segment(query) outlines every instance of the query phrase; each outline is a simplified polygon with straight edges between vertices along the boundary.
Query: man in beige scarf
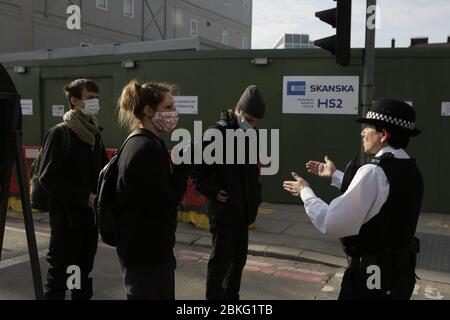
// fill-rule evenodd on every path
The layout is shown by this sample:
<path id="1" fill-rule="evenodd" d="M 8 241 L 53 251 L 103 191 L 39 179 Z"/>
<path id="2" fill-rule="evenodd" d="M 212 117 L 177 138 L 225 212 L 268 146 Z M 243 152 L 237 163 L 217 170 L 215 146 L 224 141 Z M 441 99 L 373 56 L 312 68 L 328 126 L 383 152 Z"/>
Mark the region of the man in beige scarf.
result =
<path id="1" fill-rule="evenodd" d="M 73 299 L 90 299 L 93 294 L 93 288 L 92 279 L 88 277 L 92 270 L 97 247 L 98 233 L 92 208 L 92 202 L 96 191 L 99 172 L 107 164 L 107 158 L 96 116 L 100 108 L 99 101 L 99 90 L 94 81 L 87 79 L 78 79 L 65 86 L 64 91 L 71 109 L 63 116 L 64 124 L 50 129 L 44 142 L 41 173 L 39 181 L 49 194 L 49 210 L 51 235 L 47 260 L 49 264 L 45 295 L 47 299 L 64 299 L 66 290 L 71 290 Z M 76 277 L 67 278 L 78 273 L 80 281 L 76 281 Z"/>

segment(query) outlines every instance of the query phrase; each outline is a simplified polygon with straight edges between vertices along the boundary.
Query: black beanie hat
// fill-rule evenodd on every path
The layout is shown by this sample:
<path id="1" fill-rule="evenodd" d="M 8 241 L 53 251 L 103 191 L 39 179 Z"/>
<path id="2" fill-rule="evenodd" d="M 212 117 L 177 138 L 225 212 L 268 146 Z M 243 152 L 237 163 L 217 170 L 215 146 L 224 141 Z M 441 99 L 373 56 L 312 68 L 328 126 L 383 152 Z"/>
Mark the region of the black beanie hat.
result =
<path id="1" fill-rule="evenodd" d="M 237 105 L 240 109 L 248 114 L 253 117 L 261 119 L 264 117 L 265 111 L 265 102 L 262 93 L 256 85 L 249 85 L 246 89 L 241 97 L 238 102 Z"/>

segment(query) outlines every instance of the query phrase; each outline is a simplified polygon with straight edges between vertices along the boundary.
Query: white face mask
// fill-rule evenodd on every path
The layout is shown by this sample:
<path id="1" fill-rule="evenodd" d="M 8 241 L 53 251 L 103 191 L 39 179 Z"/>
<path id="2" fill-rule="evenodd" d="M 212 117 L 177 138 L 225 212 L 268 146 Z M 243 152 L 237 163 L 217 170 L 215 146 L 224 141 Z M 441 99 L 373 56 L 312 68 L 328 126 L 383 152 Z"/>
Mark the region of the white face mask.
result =
<path id="1" fill-rule="evenodd" d="M 99 99 L 95 98 L 97 99 L 92 99 L 84 100 L 84 109 L 82 109 L 83 114 L 84 114 L 87 116 L 96 116 L 100 110 Z"/>

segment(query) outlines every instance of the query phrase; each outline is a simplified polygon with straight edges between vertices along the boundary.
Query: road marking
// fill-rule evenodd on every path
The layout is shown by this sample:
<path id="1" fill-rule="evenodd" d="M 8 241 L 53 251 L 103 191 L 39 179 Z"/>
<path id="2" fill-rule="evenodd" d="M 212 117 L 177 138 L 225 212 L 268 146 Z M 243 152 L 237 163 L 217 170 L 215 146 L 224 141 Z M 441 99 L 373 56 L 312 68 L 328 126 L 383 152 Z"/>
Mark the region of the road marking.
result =
<path id="1" fill-rule="evenodd" d="M 276 277 L 289 279 L 304 282 L 322 282 L 327 277 L 328 273 L 313 270 L 284 266 L 278 266 L 270 263 L 253 260 L 247 260 L 246 266 L 244 268 L 246 271 L 260 273 L 270 275 Z M 197 251 L 185 250 L 179 250 L 176 255 L 178 260 L 185 261 L 194 261 L 199 262 L 202 260 L 207 260 L 210 256 L 206 253 Z"/>
<path id="2" fill-rule="evenodd" d="M 5 229 L 6 230 L 14 232 L 26 233 L 27 232 L 23 229 L 18 228 L 14 227 L 10 227 L 6 226 Z M 109 249 L 115 249 L 115 248 L 101 242 L 101 238 L 99 237 L 98 247 Z M 47 233 L 38 231 L 36 232 L 35 230 L 35 235 L 46 237 L 50 238 L 51 237 L 50 233 Z"/>
<path id="3" fill-rule="evenodd" d="M 9 267 L 29 261 L 29 254 L 25 254 L 20 256 L 19 256 L 1 261 L 0 262 L 0 269 L 4 269 Z M 47 253 L 47 250 L 40 250 L 42 251 L 38 251 L 38 254 L 39 258 L 45 257 Z"/>
<path id="4" fill-rule="evenodd" d="M 282 266 L 278 268 L 279 270 L 288 271 L 299 272 L 307 274 L 311 274 L 319 276 L 325 276 L 328 274 L 326 273 L 317 271 L 306 269 L 290 267 L 286 267 Z"/>
<path id="5" fill-rule="evenodd" d="M 269 266 L 271 267 L 267 267 L 257 268 L 259 272 L 264 274 L 273 275 L 278 272 L 280 272 L 276 266 Z"/>
<path id="6" fill-rule="evenodd" d="M 261 269 L 248 265 L 247 264 L 244 268 L 244 270 L 252 272 L 259 272 L 260 270 Z"/>
<path id="7" fill-rule="evenodd" d="M 420 285 L 415 284 L 414 288 L 413 295 L 418 295 L 418 292 L 420 288 Z"/>
<path id="8" fill-rule="evenodd" d="M 188 256 L 192 256 L 204 259 L 209 259 L 210 255 L 206 253 L 202 252 L 193 251 L 189 250 L 182 250 L 180 253 L 183 255 Z"/>
<path id="9" fill-rule="evenodd" d="M 430 227 L 435 227 L 445 229 L 449 229 L 449 225 L 440 220 L 433 220 L 426 225 Z"/>
<path id="10" fill-rule="evenodd" d="M 292 272 L 278 271 L 273 274 L 273 275 L 277 277 L 285 278 L 302 282 L 314 282 L 318 283 L 322 282 L 325 278 L 320 276 L 310 274 L 306 274 L 299 272 Z"/>
<path id="11" fill-rule="evenodd" d="M 444 298 L 440 293 L 437 288 L 434 288 L 430 286 L 426 286 L 425 288 L 425 292 L 424 296 L 429 299 L 436 300 L 441 300 Z"/>
<path id="12" fill-rule="evenodd" d="M 264 268 L 265 267 L 272 267 L 272 264 L 263 262 L 256 261 L 250 260 L 248 260 L 247 263 L 247 265 L 250 265 L 254 267 Z"/>
<path id="13" fill-rule="evenodd" d="M 259 208 L 258 210 L 258 214 L 270 214 L 274 212 L 274 210 L 273 209 L 263 208 Z"/>
<path id="14" fill-rule="evenodd" d="M 5 229 L 6 230 L 15 232 L 26 233 L 25 229 L 16 228 L 14 227 L 10 227 L 6 226 Z M 50 234 L 42 232 L 37 231 L 37 233 L 35 230 L 35 235 L 43 236 L 46 237 L 50 237 Z"/>
<path id="15" fill-rule="evenodd" d="M 333 292 L 334 290 L 334 288 L 330 286 L 324 286 L 321 290 L 321 291 L 326 292 Z"/>
<path id="16" fill-rule="evenodd" d="M 184 261 L 195 261 L 196 259 L 196 257 L 183 255 L 179 255 L 181 256 L 177 256 L 177 260 Z"/>

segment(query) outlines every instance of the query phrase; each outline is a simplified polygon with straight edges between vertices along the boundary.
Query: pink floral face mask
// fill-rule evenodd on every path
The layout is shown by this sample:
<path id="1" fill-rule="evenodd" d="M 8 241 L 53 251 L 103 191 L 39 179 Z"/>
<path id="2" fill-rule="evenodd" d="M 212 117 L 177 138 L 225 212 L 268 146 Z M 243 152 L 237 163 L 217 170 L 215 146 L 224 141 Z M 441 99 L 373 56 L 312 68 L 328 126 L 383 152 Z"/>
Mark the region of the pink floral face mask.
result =
<path id="1" fill-rule="evenodd" d="M 153 123 L 159 132 L 170 132 L 176 127 L 179 120 L 179 116 L 178 112 L 174 111 L 175 112 L 156 112 L 155 115 L 152 120 Z"/>

